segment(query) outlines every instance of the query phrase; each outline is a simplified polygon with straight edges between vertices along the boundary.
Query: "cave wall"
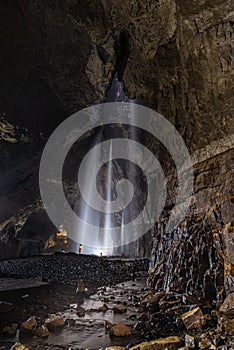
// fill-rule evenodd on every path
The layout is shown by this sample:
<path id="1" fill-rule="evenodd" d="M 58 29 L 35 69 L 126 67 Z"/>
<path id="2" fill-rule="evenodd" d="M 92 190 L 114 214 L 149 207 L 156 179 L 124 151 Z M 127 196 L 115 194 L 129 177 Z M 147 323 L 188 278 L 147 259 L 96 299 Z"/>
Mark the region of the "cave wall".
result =
<path id="1" fill-rule="evenodd" d="M 233 247 L 234 227 L 233 223 L 234 203 L 233 183 L 234 175 L 234 158 L 233 149 L 229 149 L 220 154 L 205 160 L 205 161 L 194 164 L 194 193 L 191 206 L 187 215 L 180 225 L 170 232 L 167 232 L 165 228 L 170 212 L 165 213 L 161 220 L 156 227 L 155 237 L 153 242 L 151 270 L 148 283 L 157 290 L 194 292 L 194 290 L 202 292 L 204 296 L 211 302 L 221 302 L 226 293 L 234 291 L 234 284 L 233 275 L 234 271 L 233 258 Z"/>
<path id="2" fill-rule="evenodd" d="M 119 71 L 119 77 L 124 81 L 127 97 L 136 99 L 158 111 L 172 122 L 180 133 L 192 155 L 195 173 L 195 193 L 186 225 L 187 232 L 195 232 L 204 242 L 213 235 L 212 230 L 228 238 L 221 242 L 223 255 L 212 245 L 219 263 L 219 278 L 224 280 L 225 264 L 229 266 L 229 281 L 233 271 L 232 254 L 224 245 L 230 239 L 231 228 L 227 230 L 226 225 L 233 220 L 233 136 L 234 132 L 233 113 L 233 69 L 232 48 L 233 5 L 231 0 L 177 0 L 139 1 L 133 0 L 109 2 L 104 0 L 68 1 L 2 0 L 0 10 L 0 45 L 1 51 L 0 68 L 1 154 L 0 176 L 3 180 L 1 184 L 1 231 L 6 237 L 0 249 L 8 254 L 9 250 L 6 242 L 12 242 L 14 255 L 19 243 L 14 240 L 15 231 L 20 236 L 28 217 L 41 207 L 38 184 L 38 167 L 42 150 L 48 136 L 56 126 L 74 112 L 94 103 L 103 101 L 115 71 Z M 150 285 L 159 288 L 177 288 L 166 272 L 166 267 L 171 258 L 176 262 L 170 276 L 183 269 L 186 252 L 182 235 L 178 247 L 184 257 L 179 263 L 174 249 L 174 256 L 169 254 L 169 249 L 179 240 L 173 238 L 174 233 L 165 232 L 163 226 L 175 197 L 173 191 L 174 175 L 170 174 L 168 181 L 171 185 L 167 208 L 160 222 L 148 236 L 154 236 L 153 249 L 153 260 L 155 265 L 149 280 Z M 134 246 L 135 254 L 151 254 L 152 243 L 149 237 Z M 196 271 L 190 276 L 194 280 L 192 286 L 202 286 L 202 275 Z M 49 239 L 46 230 L 39 231 L 44 240 Z M 193 253 L 204 248 L 205 242 L 201 247 L 193 246 Z M 192 221 L 196 219 L 200 224 L 193 226 Z M 206 218 L 209 212 L 213 220 Z M 162 243 L 168 236 L 168 244 Z M 206 271 L 211 267 L 205 263 Z M 197 263 L 192 259 L 191 266 Z M 31 235 L 37 236 L 39 230 Z"/>

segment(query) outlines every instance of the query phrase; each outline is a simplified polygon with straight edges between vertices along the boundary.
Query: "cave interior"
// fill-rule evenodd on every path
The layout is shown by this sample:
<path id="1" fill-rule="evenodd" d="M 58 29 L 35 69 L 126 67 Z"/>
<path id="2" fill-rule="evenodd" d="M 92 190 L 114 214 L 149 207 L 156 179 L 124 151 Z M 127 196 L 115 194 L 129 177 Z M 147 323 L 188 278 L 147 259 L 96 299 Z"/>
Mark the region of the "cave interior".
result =
<path id="1" fill-rule="evenodd" d="M 0 350 L 56 349 L 161 350 L 166 349 L 234 349 L 234 154 L 233 33 L 234 13 L 233 0 L 118 0 L 114 2 L 103 0 L 2 0 L 0 7 L 0 220 Z"/>

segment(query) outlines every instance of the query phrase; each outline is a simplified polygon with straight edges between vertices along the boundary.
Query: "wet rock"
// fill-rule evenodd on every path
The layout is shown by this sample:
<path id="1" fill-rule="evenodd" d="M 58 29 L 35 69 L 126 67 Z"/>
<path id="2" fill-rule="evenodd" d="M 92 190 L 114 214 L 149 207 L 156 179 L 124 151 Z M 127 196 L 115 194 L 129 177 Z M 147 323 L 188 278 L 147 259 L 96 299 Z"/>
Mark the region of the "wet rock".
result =
<path id="1" fill-rule="evenodd" d="M 108 310 L 108 306 L 105 304 L 103 305 L 98 308 L 98 312 L 106 312 Z"/>
<path id="2" fill-rule="evenodd" d="M 78 282 L 76 292 L 82 293 L 86 292 L 86 287 L 84 282 L 82 279 Z"/>
<path id="3" fill-rule="evenodd" d="M 139 307 L 135 310 L 139 313 L 144 313 L 145 311 L 145 309 L 141 307 Z"/>
<path id="4" fill-rule="evenodd" d="M 198 345 L 200 349 L 203 349 L 210 348 L 210 347 L 212 344 L 211 340 L 206 338 L 204 338 L 200 340 Z"/>
<path id="5" fill-rule="evenodd" d="M 166 294 L 165 292 L 160 292 L 155 294 L 151 293 L 146 293 L 146 294 L 143 300 L 142 301 L 142 305 L 147 305 L 147 304 L 151 305 L 155 305 L 159 303 L 160 301 Z"/>
<path id="6" fill-rule="evenodd" d="M 181 343 L 181 341 L 179 337 L 175 336 L 171 336 L 171 337 L 164 338 L 147 342 L 144 342 L 135 346 L 132 347 L 128 350 L 162 350 L 166 349 L 171 350 L 178 349 Z"/>
<path id="7" fill-rule="evenodd" d="M 228 295 L 221 306 L 219 311 L 231 317 L 234 317 L 234 293 L 232 293 Z"/>
<path id="8" fill-rule="evenodd" d="M 5 335 L 10 336 L 14 336 L 16 333 L 18 326 L 18 324 L 14 323 L 10 325 L 4 327 L 3 332 Z"/>
<path id="9" fill-rule="evenodd" d="M 145 325 L 146 324 L 142 321 L 139 321 L 135 324 L 134 329 L 137 331 L 144 329 Z"/>
<path id="10" fill-rule="evenodd" d="M 234 320 L 230 319 L 229 318 L 224 316 L 220 318 L 220 328 L 222 332 L 223 330 L 224 334 L 226 334 L 234 336 Z"/>
<path id="11" fill-rule="evenodd" d="M 47 327 L 49 331 L 55 331 L 57 329 L 62 328 L 65 324 L 66 320 L 59 316 L 53 315 L 51 315 L 45 322 L 45 324 Z"/>
<path id="12" fill-rule="evenodd" d="M 17 342 L 18 343 L 16 343 L 12 346 L 10 350 L 30 350 L 30 348 L 22 344 Z"/>
<path id="13" fill-rule="evenodd" d="M 127 312 L 127 307 L 122 305 L 118 305 L 120 306 L 114 306 L 113 309 L 114 314 L 123 314 Z"/>
<path id="14" fill-rule="evenodd" d="M 195 348 L 195 341 L 194 337 L 191 336 L 187 334 L 185 336 L 185 346 L 189 348 Z"/>
<path id="15" fill-rule="evenodd" d="M 108 321 L 105 321 L 104 324 L 104 326 L 106 330 L 110 330 L 114 325 L 114 324 Z"/>
<path id="16" fill-rule="evenodd" d="M 80 306 L 78 306 L 77 309 L 76 314 L 80 317 L 84 317 L 86 312 L 86 310 Z"/>
<path id="17" fill-rule="evenodd" d="M 229 340 L 228 345 L 230 348 L 230 349 L 234 349 L 234 337 L 231 337 L 233 338 Z"/>
<path id="18" fill-rule="evenodd" d="M 175 300 L 173 301 L 163 301 L 159 303 L 160 310 L 161 309 L 165 311 L 172 310 L 174 309 L 175 310 L 179 308 L 180 301 Z"/>
<path id="19" fill-rule="evenodd" d="M 48 329 L 45 325 L 41 325 L 43 326 L 37 328 L 35 332 L 36 336 L 40 338 L 45 338 L 49 336 L 50 334 L 50 333 Z"/>
<path id="20" fill-rule="evenodd" d="M 117 324 L 112 327 L 111 326 L 110 333 L 111 334 L 118 337 L 122 337 L 129 336 L 131 335 L 131 331 L 130 327 L 126 326 L 123 322 L 118 322 Z"/>
<path id="21" fill-rule="evenodd" d="M 127 319 L 133 320 L 137 319 L 137 314 L 130 314 L 128 318 Z"/>
<path id="22" fill-rule="evenodd" d="M 113 346 L 109 347 L 106 347 L 105 350 L 125 350 L 125 348 L 120 346 Z"/>
<path id="23" fill-rule="evenodd" d="M 11 312 L 15 308 L 13 304 L 2 301 L 0 301 L 0 313 L 6 313 Z"/>
<path id="24" fill-rule="evenodd" d="M 143 313 L 143 314 L 139 316 L 139 321 L 147 321 L 149 319 L 146 313 Z"/>
<path id="25" fill-rule="evenodd" d="M 27 335 L 32 334 L 34 333 L 37 327 L 37 322 L 35 317 L 30 317 L 27 321 L 23 322 L 20 327 L 20 333 L 23 334 Z"/>
<path id="26" fill-rule="evenodd" d="M 184 324 L 187 329 L 201 329 L 205 322 L 202 311 L 201 310 L 198 306 L 197 308 L 191 310 L 185 313 L 181 316 L 181 318 Z"/>

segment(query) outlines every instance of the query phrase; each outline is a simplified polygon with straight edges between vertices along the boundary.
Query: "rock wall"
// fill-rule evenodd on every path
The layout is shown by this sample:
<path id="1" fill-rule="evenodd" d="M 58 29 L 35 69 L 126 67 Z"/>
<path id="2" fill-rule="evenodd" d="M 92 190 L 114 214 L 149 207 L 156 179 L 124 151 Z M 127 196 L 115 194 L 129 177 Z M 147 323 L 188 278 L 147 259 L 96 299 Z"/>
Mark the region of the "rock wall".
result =
<path id="1" fill-rule="evenodd" d="M 233 239 L 233 224 L 234 202 L 233 184 L 234 174 L 233 169 L 234 155 L 233 148 L 225 152 L 202 162 L 194 165 L 195 180 L 194 181 L 194 194 L 189 214 L 181 224 L 171 232 L 166 232 L 165 227 L 168 217 L 171 213 L 165 213 L 164 217 L 157 228 L 153 245 L 152 263 L 152 267 L 148 282 L 153 288 L 169 291 L 183 291 L 190 292 L 195 290 L 199 291 L 203 291 L 204 296 L 211 302 L 218 301 L 222 301 L 225 294 L 234 290 Z"/>

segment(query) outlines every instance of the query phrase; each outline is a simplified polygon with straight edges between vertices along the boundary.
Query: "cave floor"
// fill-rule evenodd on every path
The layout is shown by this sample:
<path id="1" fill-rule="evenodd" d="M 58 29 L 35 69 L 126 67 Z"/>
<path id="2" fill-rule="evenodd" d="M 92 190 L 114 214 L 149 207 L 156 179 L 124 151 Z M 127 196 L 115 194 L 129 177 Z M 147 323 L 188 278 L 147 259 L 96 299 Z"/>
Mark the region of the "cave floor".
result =
<path id="1" fill-rule="evenodd" d="M 198 293 L 190 294 L 156 291 L 147 287 L 146 282 L 148 274 L 149 260 L 145 259 L 106 259 L 94 257 L 64 254 L 52 256 L 0 262 L 0 270 L 2 274 L 0 280 L 0 350 L 9 350 L 17 342 L 24 344 L 31 349 L 68 349 L 92 350 L 103 349 L 109 346 L 120 346 L 130 348 L 136 344 L 147 341 L 170 337 L 179 337 L 180 346 L 184 343 L 186 334 L 195 339 L 197 344 L 204 341 L 221 350 L 225 346 L 234 340 L 224 329 L 223 319 L 214 307 Z M 54 315 L 63 322 L 62 326 L 55 329 L 50 329 L 47 337 L 43 338 L 34 334 L 44 324 L 49 325 L 45 320 Z M 191 329 L 181 322 L 181 316 L 191 311 L 199 310 L 199 315 L 195 314 L 190 320 L 192 325 L 196 323 L 196 328 Z M 27 335 L 22 332 L 22 323 L 33 317 L 36 319 L 36 326 Z M 3 333 L 4 326 L 18 324 L 16 333 L 12 338 Z M 122 321 L 122 326 L 118 330 L 121 334 L 113 334 L 113 325 L 117 325 Z M 225 320 L 227 327 L 232 327 L 232 320 Z M 4 307 L 10 307 L 10 310 L 3 312 Z M 1 305 L 1 301 L 10 304 Z M 84 276 L 91 278 L 85 281 Z M 26 279 L 27 273 L 31 277 Z M 60 283 L 63 278 L 65 283 Z M 130 336 L 125 333 L 130 331 Z"/>
<path id="2" fill-rule="evenodd" d="M 29 318 L 35 316 L 39 325 L 43 324 L 48 315 L 55 314 L 65 318 L 66 322 L 63 328 L 49 333 L 51 334 L 46 338 L 40 338 L 35 335 L 21 337 L 18 330 L 14 337 L 0 336 L 0 349 L 8 350 L 17 341 L 29 346 L 33 349 L 99 349 L 107 346 L 116 345 L 124 346 L 137 341 L 137 332 L 134 331 L 134 325 L 141 310 L 139 301 L 140 295 L 146 288 L 147 271 L 144 267 L 142 271 L 138 270 L 130 280 L 132 273 L 127 274 L 121 278 L 121 283 L 114 284 L 110 287 L 97 287 L 95 291 L 87 288 L 87 290 L 82 292 L 76 292 L 76 285 L 63 285 L 60 283 L 51 283 L 41 282 L 39 278 L 22 279 L 7 277 L 1 278 L 0 300 L 14 305 L 14 309 L 10 312 L 2 314 L 0 312 L 0 331 L 6 326 L 15 323 L 20 324 Z M 132 329 L 132 335 L 125 337 L 117 337 L 109 334 L 104 325 L 105 321 L 115 324 L 121 321 Z M 120 305 L 127 305 L 127 312 L 122 314 L 113 312 L 113 308 Z M 79 312 L 81 306 L 85 311 L 85 315 L 79 316 Z M 118 260 L 113 259 L 113 265 L 115 269 L 118 264 Z M 108 310 L 102 311 L 98 310 L 105 304 Z M 131 259 L 126 261 L 127 264 L 131 263 Z"/>

